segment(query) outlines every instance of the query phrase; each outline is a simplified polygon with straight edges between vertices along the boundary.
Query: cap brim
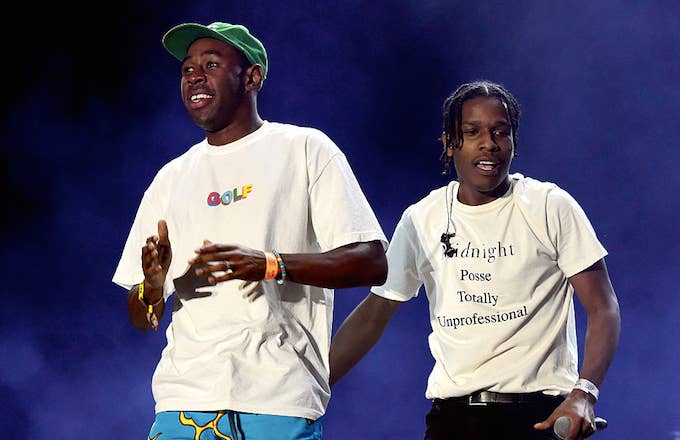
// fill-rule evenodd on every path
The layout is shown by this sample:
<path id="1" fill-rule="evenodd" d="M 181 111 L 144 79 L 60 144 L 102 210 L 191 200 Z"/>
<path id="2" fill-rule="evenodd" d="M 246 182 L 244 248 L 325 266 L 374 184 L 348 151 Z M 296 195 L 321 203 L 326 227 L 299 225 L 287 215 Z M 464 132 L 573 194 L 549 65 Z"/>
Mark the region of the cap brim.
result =
<path id="1" fill-rule="evenodd" d="M 222 35 L 203 25 L 196 23 L 184 23 L 176 26 L 170 29 L 162 38 L 162 43 L 167 50 L 176 58 L 182 62 L 186 56 L 189 47 L 196 39 L 203 38 L 213 38 L 224 42 L 228 44 L 233 44 Z"/>

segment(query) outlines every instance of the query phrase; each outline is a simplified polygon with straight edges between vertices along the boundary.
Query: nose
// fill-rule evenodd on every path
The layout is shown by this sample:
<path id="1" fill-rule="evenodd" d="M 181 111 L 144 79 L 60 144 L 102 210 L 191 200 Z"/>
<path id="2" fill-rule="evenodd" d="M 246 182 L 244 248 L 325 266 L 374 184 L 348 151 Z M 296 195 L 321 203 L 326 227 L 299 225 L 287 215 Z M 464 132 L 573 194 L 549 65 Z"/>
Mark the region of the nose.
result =
<path id="1" fill-rule="evenodd" d="M 195 68 L 188 74 L 187 79 L 188 82 L 193 85 L 199 83 L 204 82 L 205 80 L 205 75 L 202 69 L 200 68 Z"/>
<path id="2" fill-rule="evenodd" d="M 496 142 L 495 137 L 492 131 L 487 131 L 484 136 L 480 139 L 479 148 L 484 149 L 491 151 L 498 151 L 499 149 L 498 143 Z"/>

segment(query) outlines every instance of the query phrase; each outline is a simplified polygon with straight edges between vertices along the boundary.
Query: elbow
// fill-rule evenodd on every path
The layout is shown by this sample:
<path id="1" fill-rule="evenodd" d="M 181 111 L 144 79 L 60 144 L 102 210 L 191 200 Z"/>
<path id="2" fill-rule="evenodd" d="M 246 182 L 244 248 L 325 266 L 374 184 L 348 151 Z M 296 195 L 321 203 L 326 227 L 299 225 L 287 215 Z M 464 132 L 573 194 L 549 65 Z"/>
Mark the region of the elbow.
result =
<path id="1" fill-rule="evenodd" d="M 379 251 L 373 253 L 371 257 L 371 262 L 370 279 L 368 284 L 373 285 L 381 285 L 385 283 L 387 279 L 388 269 L 388 265 L 386 257 L 381 245 Z"/>
<path id="2" fill-rule="evenodd" d="M 606 316 L 609 321 L 614 323 L 618 327 L 620 327 L 621 320 L 621 316 L 620 307 L 617 299 L 614 295 L 603 309 L 603 315 Z"/>
<path id="3" fill-rule="evenodd" d="M 358 243 L 350 247 L 350 254 L 346 253 L 339 256 L 338 261 L 338 265 L 342 268 L 338 272 L 341 280 L 338 284 L 331 286 L 335 288 L 343 288 L 363 286 L 372 286 L 384 284 L 387 278 L 388 266 L 385 251 L 380 241 Z"/>
<path id="4" fill-rule="evenodd" d="M 621 329 L 621 317 L 619 305 L 617 301 L 611 301 L 610 303 L 588 314 L 588 318 L 589 326 L 591 321 L 595 327 L 606 329 L 608 333 L 612 334 L 617 340 Z"/>
<path id="5" fill-rule="evenodd" d="M 376 275 L 376 282 L 372 283 L 374 285 L 381 285 L 385 283 L 387 279 L 388 271 L 388 266 L 386 258 L 384 254 L 383 253 L 379 266 L 380 266 Z"/>

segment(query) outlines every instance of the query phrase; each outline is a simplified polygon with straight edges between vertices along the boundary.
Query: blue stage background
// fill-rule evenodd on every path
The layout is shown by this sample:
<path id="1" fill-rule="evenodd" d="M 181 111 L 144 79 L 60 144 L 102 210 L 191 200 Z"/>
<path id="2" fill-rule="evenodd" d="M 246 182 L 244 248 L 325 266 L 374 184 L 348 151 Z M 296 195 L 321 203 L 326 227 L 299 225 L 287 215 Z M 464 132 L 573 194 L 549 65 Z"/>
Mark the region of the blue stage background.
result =
<path id="1" fill-rule="evenodd" d="M 263 119 L 318 127 L 331 136 L 344 151 L 389 238 L 403 209 L 443 183 L 438 160 L 442 102 L 459 83 L 484 78 L 503 83 L 519 100 L 523 110 L 517 157 L 511 170 L 560 184 L 582 204 L 610 255 L 606 258 L 622 311 L 622 339 L 596 409 L 611 425 L 595 439 L 674 439 L 673 431 L 680 431 L 679 327 L 680 209 L 678 201 L 680 146 L 680 3 L 655 1 L 510 2 L 418 1 L 256 2 L 104 2 L 70 11 L 64 4 L 20 5 L 0 34 L 5 45 L 1 143 L 2 248 L 2 305 L 0 312 L 0 430 L 6 439 L 145 439 L 154 413 L 149 380 L 165 340 L 163 332 L 139 334 L 128 323 L 124 292 L 110 281 L 142 193 L 159 167 L 203 137 L 187 116 L 179 98 L 179 64 L 161 47 L 160 36 L 170 27 L 186 20 L 207 23 L 218 20 L 245 24 L 264 41 L 270 56 L 271 70 L 259 100 Z M 325 439 L 419 439 L 429 403 L 423 395 L 432 360 L 427 347 L 428 322 L 426 298 L 422 295 L 402 307 L 377 346 L 335 387 L 325 420 Z M 364 288 L 336 291 L 335 329 L 369 290 Z M 583 312 L 577 308 L 581 349 L 584 330 Z"/>

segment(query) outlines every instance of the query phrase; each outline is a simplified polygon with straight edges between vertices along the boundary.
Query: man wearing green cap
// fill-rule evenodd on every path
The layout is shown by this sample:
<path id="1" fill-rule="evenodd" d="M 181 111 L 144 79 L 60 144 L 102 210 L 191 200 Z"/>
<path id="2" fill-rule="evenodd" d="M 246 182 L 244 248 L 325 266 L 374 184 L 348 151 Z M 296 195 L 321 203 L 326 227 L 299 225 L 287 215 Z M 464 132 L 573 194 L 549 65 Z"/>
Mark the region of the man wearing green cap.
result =
<path id="1" fill-rule="evenodd" d="M 170 29 L 163 38 L 164 47 L 181 62 L 181 96 L 190 118 L 205 131 L 205 139 L 162 167 L 144 193 L 112 281 L 126 289 L 131 323 L 140 330 L 157 329 L 167 298 L 174 293 L 171 321 L 166 332 L 167 342 L 152 380 L 156 417 L 148 438 L 193 439 L 197 438 L 242 439 L 320 439 L 323 431 L 319 418 L 324 414 L 330 397 L 328 357 L 333 308 L 333 289 L 383 284 L 387 273 L 385 254 L 387 240 L 345 157 L 331 139 L 317 129 L 261 120 L 257 110 L 257 98 L 269 68 L 265 47 L 244 26 L 218 22 L 206 26 L 189 22 Z"/>

